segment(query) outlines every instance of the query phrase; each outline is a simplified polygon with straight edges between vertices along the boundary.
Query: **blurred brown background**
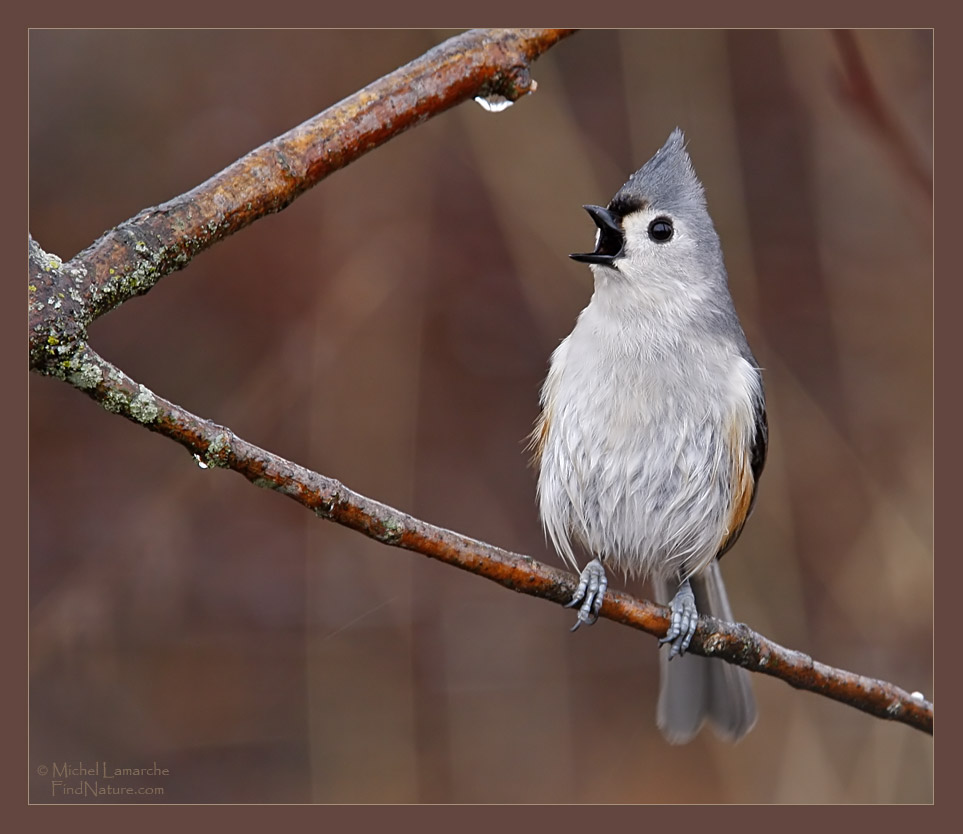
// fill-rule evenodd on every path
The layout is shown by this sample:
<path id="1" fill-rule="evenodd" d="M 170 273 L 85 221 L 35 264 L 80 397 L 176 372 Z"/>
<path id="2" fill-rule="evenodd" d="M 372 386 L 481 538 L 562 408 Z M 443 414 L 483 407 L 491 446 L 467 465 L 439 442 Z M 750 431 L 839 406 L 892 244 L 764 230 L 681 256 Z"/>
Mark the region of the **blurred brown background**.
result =
<path id="1" fill-rule="evenodd" d="M 540 530 L 525 445 L 548 357 L 592 293 L 590 271 L 565 256 L 590 246 L 595 230 L 580 205 L 604 202 L 681 125 L 724 245 L 734 299 L 766 378 L 771 429 L 770 457 L 754 519 L 723 565 L 737 618 L 771 638 L 827 662 L 932 695 L 932 378 L 931 203 L 932 39 L 929 31 L 858 31 L 851 42 L 824 31 L 584 31 L 559 44 L 533 66 L 539 91 L 497 115 L 468 102 L 375 150 L 275 215 L 223 242 L 92 328 L 93 347 L 156 392 L 278 453 L 432 522 L 558 565 Z M 656 641 L 607 621 L 571 636 L 572 613 L 319 520 L 294 503 L 223 471 L 201 471 L 179 446 L 109 414 L 63 383 L 31 376 L 31 762 L 169 768 L 170 776 L 122 782 L 164 787 L 158 802 L 930 802 L 933 739 L 756 674 L 760 723 L 737 747 L 705 733 L 687 747 L 669 748 L 655 730 Z M 192 187 L 241 155 L 437 44 L 451 31 L 35 31 L 30 34 L 30 228 L 43 248 L 67 259 L 124 218 Z M 31 800 L 55 802 L 49 777 L 33 776 Z M 858 58 L 873 86 L 846 85 Z"/>

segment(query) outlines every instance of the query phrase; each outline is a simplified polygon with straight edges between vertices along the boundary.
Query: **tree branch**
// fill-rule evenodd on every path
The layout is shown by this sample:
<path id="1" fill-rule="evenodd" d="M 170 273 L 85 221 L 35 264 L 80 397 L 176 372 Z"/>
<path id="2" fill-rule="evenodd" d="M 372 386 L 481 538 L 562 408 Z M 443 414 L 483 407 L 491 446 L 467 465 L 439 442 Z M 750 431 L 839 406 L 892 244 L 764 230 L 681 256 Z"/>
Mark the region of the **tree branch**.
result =
<path id="1" fill-rule="evenodd" d="M 79 352 L 75 361 L 78 370 L 68 380 L 106 408 L 182 444 L 205 467 L 234 469 L 255 485 L 282 493 L 315 512 L 318 516 L 341 524 L 383 543 L 419 553 L 489 579 L 515 591 L 563 604 L 571 600 L 578 582 L 577 577 L 532 559 L 433 525 L 352 491 L 342 483 L 300 466 L 240 438 L 228 428 L 196 416 L 139 385 L 88 347 Z M 896 685 L 825 665 L 800 652 L 785 648 L 741 625 L 702 617 L 689 650 L 696 654 L 718 658 L 783 680 L 793 687 L 821 694 L 875 716 L 901 722 L 933 734 L 933 706 L 919 695 L 915 697 Z M 669 609 L 608 589 L 599 615 L 660 638 L 669 626 Z"/>
<path id="2" fill-rule="evenodd" d="M 266 214 L 280 210 L 321 178 L 409 127 L 472 96 L 497 94 L 513 100 L 534 88 L 526 64 L 572 30 L 484 30 L 460 35 L 246 156 L 197 188 L 160 206 L 146 210 L 112 230 L 66 264 L 29 239 L 29 337 L 31 370 L 64 379 L 110 410 L 182 444 L 202 466 L 234 469 L 254 484 L 289 496 L 322 517 L 349 527 L 386 544 L 417 552 L 485 577 L 516 591 L 563 604 L 571 599 L 578 581 L 572 574 L 427 523 L 354 492 L 337 481 L 304 468 L 243 440 L 229 429 L 196 416 L 137 383 L 87 345 L 86 330 L 91 321 L 134 296 L 148 291 L 162 276 L 186 265 L 193 255 Z M 782 647 L 745 627 L 702 617 L 689 650 L 717 658 L 782 679 L 794 687 L 822 694 L 878 717 L 899 721 L 932 734 L 933 705 L 893 685 L 821 664 L 806 655 Z M 599 615 L 659 637 L 668 628 L 668 609 L 609 590 Z"/>
<path id="3" fill-rule="evenodd" d="M 84 342 L 88 324 L 132 297 L 148 292 L 163 276 L 185 267 L 196 254 L 264 216 L 281 210 L 320 180 L 404 131 L 472 97 L 499 95 L 513 102 L 536 88 L 528 67 L 532 61 L 574 29 L 491 29 L 470 31 L 449 40 L 282 135 L 257 148 L 194 189 L 156 207 L 146 209 L 105 234 L 67 264 L 69 291 L 51 285 L 46 270 L 34 272 L 30 286 L 29 337 L 31 367 L 39 372 L 62 376 L 58 365 L 69 358 L 77 341 Z"/>

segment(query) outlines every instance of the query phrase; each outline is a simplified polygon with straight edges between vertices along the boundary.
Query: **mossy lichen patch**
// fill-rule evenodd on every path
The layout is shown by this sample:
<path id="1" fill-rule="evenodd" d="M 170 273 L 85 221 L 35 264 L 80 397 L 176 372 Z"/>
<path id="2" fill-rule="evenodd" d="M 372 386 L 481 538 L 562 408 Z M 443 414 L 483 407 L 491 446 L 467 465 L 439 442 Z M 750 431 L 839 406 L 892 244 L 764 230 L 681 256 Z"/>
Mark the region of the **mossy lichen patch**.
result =
<path id="1" fill-rule="evenodd" d="M 213 467 L 224 467 L 228 465 L 231 448 L 231 435 L 224 433 L 219 433 L 212 441 L 208 447 L 204 457 L 208 466 Z"/>
<path id="2" fill-rule="evenodd" d="M 145 386 L 141 385 L 140 391 L 130 403 L 130 413 L 133 419 L 139 422 L 146 424 L 154 422 L 158 416 L 159 410 L 156 404 L 154 395 Z"/>
<path id="3" fill-rule="evenodd" d="M 88 389 L 93 388 L 100 384 L 103 377 L 103 373 L 99 365 L 91 362 L 84 362 L 81 358 L 79 366 L 72 369 L 67 378 L 72 384 L 81 389 Z"/>

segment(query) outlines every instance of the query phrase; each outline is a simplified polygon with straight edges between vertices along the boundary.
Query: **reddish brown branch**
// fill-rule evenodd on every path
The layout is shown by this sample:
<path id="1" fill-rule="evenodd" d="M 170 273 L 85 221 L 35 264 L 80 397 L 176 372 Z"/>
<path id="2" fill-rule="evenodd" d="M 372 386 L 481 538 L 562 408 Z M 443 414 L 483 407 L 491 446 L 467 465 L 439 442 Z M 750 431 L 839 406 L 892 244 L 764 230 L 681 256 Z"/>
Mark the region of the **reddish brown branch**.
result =
<path id="1" fill-rule="evenodd" d="M 430 524 L 353 491 L 337 481 L 307 469 L 243 440 L 229 429 L 196 416 L 136 383 L 87 347 L 76 355 L 77 372 L 70 380 L 107 409 L 177 441 L 206 466 L 233 469 L 258 486 L 275 490 L 301 503 L 321 517 L 342 524 L 386 544 L 414 551 L 489 579 L 515 591 L 564 604 L 572 598 L 578 578 L 529 558 Z M 803 653 L 784 648 L 740 624 L 730 624 L 703 617 L 690 649 L 693 653 L 715 657 L 783 680 L 794 687 L 824 695 L 878 717 L 899 721 L 933 734 L 933 704 L 892 684 L 821 664 Z M 612 590 L 607 591 L 600 615 L 661 638 L 668 628 L 668 609 Z"/>
<path id="2" fill-rule="evenodd" d="M 57 373 L 56 365 L 70 354 L 72 341 L 84 339 L 87 324 L 132 297 L 148 292 L 161 277 L 187 265 L 197 253 L 264 216 L 283 209 L 311 186 L 393 137 L 467 99 L 495 94 L 514 101 L 535 89 L 528 64 L 573 30 L 559 29 L 490 29 L 470 31 L 451 39 L 250 153 L 197 187 L 161 205 L 143 211 L 108 232 L 66 265 L 71 291 L 59 298 L 44 270 L 33 276 L 29 314 L 31 367 L 42 372 Z M 61 300 L 63 315 L 52 321 L 46 306 Z"/>

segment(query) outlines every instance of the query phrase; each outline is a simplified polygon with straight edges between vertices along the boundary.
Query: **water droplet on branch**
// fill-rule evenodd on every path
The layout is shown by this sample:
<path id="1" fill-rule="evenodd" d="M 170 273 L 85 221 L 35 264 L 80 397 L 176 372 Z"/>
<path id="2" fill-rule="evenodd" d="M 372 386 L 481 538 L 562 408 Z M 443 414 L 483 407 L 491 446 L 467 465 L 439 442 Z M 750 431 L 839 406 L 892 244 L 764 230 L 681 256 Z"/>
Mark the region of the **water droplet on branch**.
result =
<path id="1" fill-rule="evenodd" d="M 513 102 L 505 97 L 500 95 L 491 95 L 487 96 L 476 96 L 474 100 L 485 110 L 491 112 L 500 112 L 512 106 Z"/>

